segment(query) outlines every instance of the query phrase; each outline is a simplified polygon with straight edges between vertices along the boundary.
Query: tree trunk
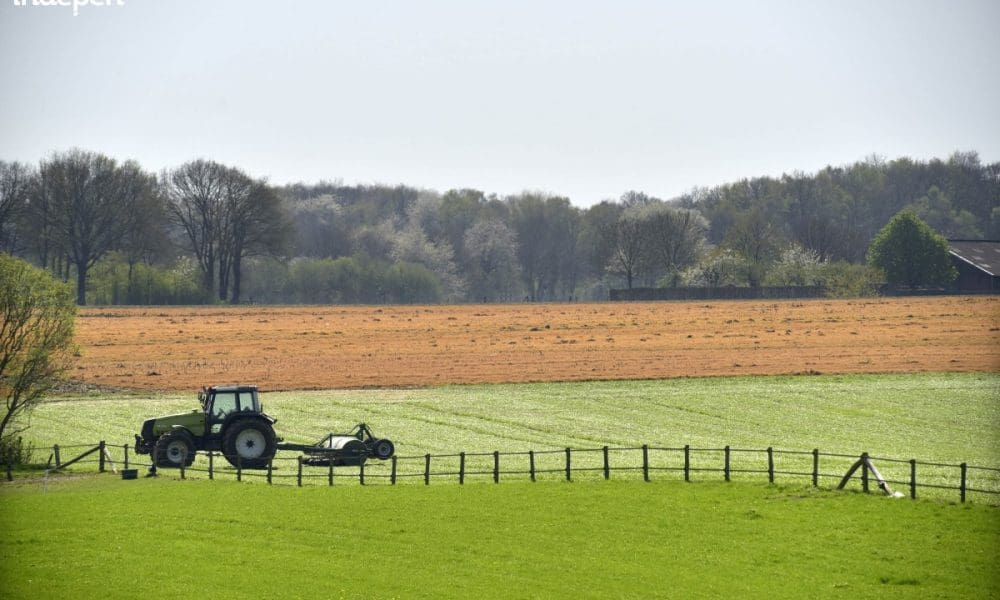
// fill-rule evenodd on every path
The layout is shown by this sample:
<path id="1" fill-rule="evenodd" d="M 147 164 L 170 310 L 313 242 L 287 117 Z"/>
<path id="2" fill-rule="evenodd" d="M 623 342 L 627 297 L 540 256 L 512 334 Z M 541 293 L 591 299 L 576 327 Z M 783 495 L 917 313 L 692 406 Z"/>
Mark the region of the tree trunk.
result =
<path id="1" fill-rule="evenodd" d="M 223 302 L 227 300 L 229 286 L 228 281 L 229 272 L 228 268 L 220 266 L 219 277 L 219 282 L 218 299 Z"/>
<path id="2" fill-rule="evenodd" d="M 77 277 L 77 304 L 80 306 L 86 306 L 86 299 L 85 295 L 86 291 L 86 286 L 87 266 L 85 261 L 76 263 Z"/>
<path id="3" fill-rule="evenodd" d="M 236 305 L 240 304 L 241 270 L 241 257 L 237 254 L 234 258 L 232 266 L 232 274 L 233 278 L 232 285 L 232 291 L 231 304 Z"/>

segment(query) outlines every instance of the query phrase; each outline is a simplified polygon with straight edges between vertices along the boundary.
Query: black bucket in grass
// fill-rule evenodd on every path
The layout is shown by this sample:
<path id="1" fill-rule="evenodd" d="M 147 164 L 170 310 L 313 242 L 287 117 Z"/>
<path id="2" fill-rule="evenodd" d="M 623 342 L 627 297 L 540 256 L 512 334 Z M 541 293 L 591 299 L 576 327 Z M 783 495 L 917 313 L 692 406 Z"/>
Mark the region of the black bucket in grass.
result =
<path id="1" fill-rule="evenodd" d="M 137 479 L 137 469 L 123 469 L 121 472 L 121 476 L 123 480 L 132 480 Z"/>

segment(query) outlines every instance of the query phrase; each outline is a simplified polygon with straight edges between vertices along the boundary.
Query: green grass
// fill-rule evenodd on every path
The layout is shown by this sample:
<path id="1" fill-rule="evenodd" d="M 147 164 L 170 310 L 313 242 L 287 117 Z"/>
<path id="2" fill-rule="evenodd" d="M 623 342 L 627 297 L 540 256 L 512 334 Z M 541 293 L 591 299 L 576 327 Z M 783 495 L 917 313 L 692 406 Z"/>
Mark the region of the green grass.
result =
<path id="1" fill-rule="evenodd" d="M 764 448 L 842 454 L 844 458 L 821 458 L 821 486 L 834 487 L 859 454 L 937 463 L 1000 467 L 1000 374 L 889 375 L 704 378 L 650 381 L 464 386 L 403 390 L 317 391 L 263 394 L 266 410 L 278 419 L 277 431 L 290 442 L 313 442 L 329 431 L 346 430 L 359 421 L 369 422 L 377 433 L 395 440 L 402 482 L 421 483 L 425 454 L 556 451 L 536 456 L 537 468 L 551 472 L 541 478 L 564 478 L 564 448 L 637 447 L 645 443 L 654 447 L 715 449 L 690 455 L 697 480 L 721 480 L 723 445 L 759 451 L 732 454 L 732 470 L 759 471 L 768 468 Z M 155 395 L 119 394 L 57 398 L 35 411 L 29 435 L 39 449 L 35 459 L 45 461 L 53 444 L 95 443 L 100 438 L 117 447 L 111 453 L 118 461 L 144 418 L 192 409 L 197 404 L 194 394 Z M 809 483 L 813 464 L 809 455 L 775 454 L 775 469 L 800 475 L 778 475 L 778 482 Z M 649 455 L 654 479 L 682 478 L 683 453 L 655 450 Z M 918 465 L 920 485 L 959 486 L 959 468 Z M 574 479 L 600 478 L 600 452 L 574 454 Z M 909 464 L 877 460 L 878 466 L 897 491 L 908 493 Z M 639 478 L 640 452 L 612 452 L 612 467 L 633 469 L 614 473 L 614 478 Z M 969 487 L 1000 492 L 1000 472 L 969 470 Z M 466 467 L 471 479 L 492 480 L 493 456 L 468 457 Z M 528 457 L 503 457 L 503 479 L 527 479 Z M 458 457 L 434 460 L 434 481 L 457 480 Z M 280 453 L 277 482 L 294 483 L 294 453 Z M 923 487 L 918 495 L 953 500 L 959 492 Z M 373 483 L 385 483 L 388 475 L 386 463 L 370 463 Z M 306 483 L 325 484 L 325 470 L 307 469 Z M 1000 495 L 970 493 L 971 500 L 998 503 Z M 734 473 L 733 478 L 760 481 L 766 474 Z M 64 460 L 81 451 L 73 448 L 63 451 Z M 205 470 L 208 461 L 200 457 L 194 466 Z"/>
<path id="2" fill-rule="evenodd" d="M 192 594 L 225 597 L 653 597 L 991 597 L 1000 593 L 1000 509 L 986 505 L 998 496 L 971 495 L 972 504 L 956 505 L 957 492 L 920 489 L 923 500 L 912 501 L 808 487 L 808 476 L 779 476 L 778 485 L 766 485 L 766 475 L 737 473 L 727 485 L 719 472 L 694 472 L 694 484 L 684 484 L 678 471 L 654 470 L 652 483 L 642 483 L 639 471 L 613 471 L 611 481 L 599 481 L 600 453 L 574 453 L 573 484 L 562 482 L 563 453 L 538 454 L 538 468 L 554 470 L 532 485 L 524 474 L 504 473 L 502 485 L 492 485 L 489 473 L 469 477 L 470 485 L 454 484 L 457 459 L 435 459 L 432 486 L 422 486 L 423 454 L 636 446 L 776 448 L 859 454 L 1000 466 L 1000 374 L 933 374 L 925 375 L 728 378 L 453 387 L 407 390 L 323 391 L 264 394 L 263 401 L 285 439 L 305 443 L 363 420 L 397 443 L 401 471 L 417 475 L 399 486 L 345 484 L 342 470 L 334 488 L 326 488 L 326 469 L 316 469 L 304 488 L 237 482 L 225 471 L 212 483 L 197 471 L 181 482 L 174 471 L 154 480 L 122 481 L 111 475 L 23 479 L 0 488 L 0 598 L 179 596 Z M 195 393 L 181 395 L 116 394 L 58 398 L 38 408 L 29 433 L 43 462 L 52 443 L 127 444 L 144 418 L 196 407 Z M 852 459 L 823 459 L 824 488 L 833 487 Z M 656 450 L 651 457 L 653 468 L 678 468 L 681 454 Z M 942 474 L 921 465 L 921 481 L 956 485 L 954 468 Z M 779 456 L 778 469 L 809 471 L 809 456 Z M 736 453 L 732 468 L 761 469 L 763 455 Z M 720 469 L 720 452 L 694 453 L 694 467 Z M 638 467 L 639 453 L 612 452 L 613 467 Z M 503 470 L 526 470 L 526 455 L 504 457 Z M 493 457 L 469 458 L 468 470 L 490 471 Z M 905 479 L 906 464 L 881 463 L 890 478 Z M 275 475 L 294 485 L 294 467 L 282 462 Z M 93 464 L 70 470 L 72 474 L 92 473 Z M 999 481 L 973 482 L 993 490 Z"/>
<path id="3" fill-rule="evenodd" d="M 312 598 L 626 597 L 743 598 L 858 597 L 991 597 L 1000 591 L 1000 511 L 991 507 L 889 499 L 870 495 L 761 484 L 656 482 L 512 483 L 500 485 L 302 488 L 170 479 L 123 481 L 105 475 L 46 483 L 38 480 L 0 486 L 0 596 L 7 598 L 251 597 Z"/>
<path id="4" fill-rule="evenodd" d="M 1000 374 L 932 374 L 713 378 L 643 381 L 467 386 L 403 390 L 317 391 L 262 394 L 265 409 L 278 419 L 278 433 L 290 441 L 313 442 L 329 431 L 345 430 L 364 420 L 380 434 L 395 440 L 400 455 L 432 453 L 529 450 L 642 445 L 713 447 L 777 448 L 858 454 L 864 451 L 882 456 L 1000 466 Z M 153 396 L 121 394 L 58 398 L 35 411 L 28 436 L 37 445 L 93 443 L 102 438 L 113 444 L 128 443 L 146 417 L 194 409 L 197 404 L 194 389 L 190 394 Z"/>

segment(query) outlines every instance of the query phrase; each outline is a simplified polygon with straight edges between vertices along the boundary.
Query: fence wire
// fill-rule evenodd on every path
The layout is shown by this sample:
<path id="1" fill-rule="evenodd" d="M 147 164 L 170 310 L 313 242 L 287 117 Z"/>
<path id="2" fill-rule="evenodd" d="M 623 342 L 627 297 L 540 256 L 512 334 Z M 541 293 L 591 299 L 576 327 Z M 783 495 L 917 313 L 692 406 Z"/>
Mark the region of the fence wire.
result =
<path id="1" fill-rule="evenodd" d="M 847 480 L 844 476 L 867 457 L 880 474 L 891 492 L 910 497 L 966 501 L 972 499 L 1000 506 L 1000 468 L 874 456 L 794 450 L 717 447 L 712 448 L 642 446 L 634 447 L 569 448 L 508 452 L 482 452 L 397 456 L 385 461 L 370 459 L 362 466 L 309 465 L 298 456 L 277 455 L 264 469 L 241 469 L 219 452 L 197 452 L 191 465 L 182 469 L 157 467 L 156 475 L 189 479 L 231 480 L 295 486 L 374 485 L 424 485 L 490 483 L 513 481 L 574 481 L 603 480 L 766 481 L 773 483 L 805 483 L 824 488 L 844 487 L 878 492 L 877 480 L 866 465 Z M 46 473 L 67 471 L 134 472 L 129 475 L 148 474 L 152 466 L 150 455 L 137 455 L 129 444 L 117 445 L 103 443 L 54 446 L 46 464 Z M 13 469 L 7 465 L 7 480 L 13 480 Z"/>

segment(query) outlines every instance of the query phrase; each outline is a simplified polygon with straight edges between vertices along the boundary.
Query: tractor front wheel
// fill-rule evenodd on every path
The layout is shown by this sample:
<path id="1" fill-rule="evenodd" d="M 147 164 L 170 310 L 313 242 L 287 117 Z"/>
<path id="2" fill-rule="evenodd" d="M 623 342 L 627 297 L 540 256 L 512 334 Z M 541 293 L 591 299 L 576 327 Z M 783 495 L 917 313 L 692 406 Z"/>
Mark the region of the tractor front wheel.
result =
<path id="1" fill-rule="evenodd" d="M 161 435 L 154 446 L 153 455 L 155 463 L 158 467 L 177 468 L 190 466 L 193 462 L 196 455 L 194 443 L 189 434 L 183 431 L 171 431 Z"/>
<path id="2" fill-rule="evenodd" d="M 228 462 L 235 467 L 246 469 L 264 469 L 276 453 L 276 435 L 269 423 L 259 419 L 240 419 L 229 425 L 223 435 L 222 450 Z"/>

